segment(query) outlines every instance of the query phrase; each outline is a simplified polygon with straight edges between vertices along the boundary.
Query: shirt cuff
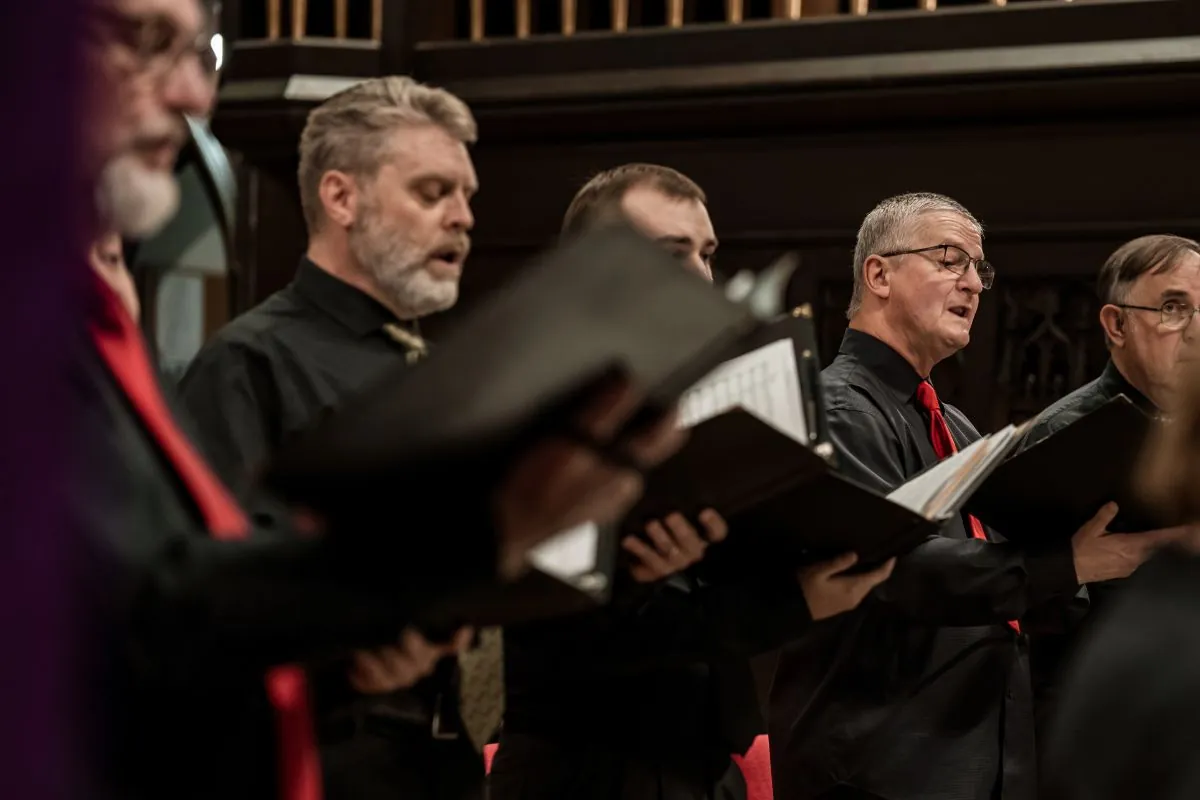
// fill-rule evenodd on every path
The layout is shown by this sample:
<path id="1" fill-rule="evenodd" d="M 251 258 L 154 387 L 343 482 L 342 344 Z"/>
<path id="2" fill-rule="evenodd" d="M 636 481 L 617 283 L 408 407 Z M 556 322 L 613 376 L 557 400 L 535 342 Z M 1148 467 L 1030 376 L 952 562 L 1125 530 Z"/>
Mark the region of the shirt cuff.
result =
<path id="1" fill-rule="evenodd" d="M 1031 608 L 1054 597 L 1065 596 L 1072 596 L 1078 591 L 1079 585 L 1075 567 L 1073 550 L 1068 539 L 1064 545 L 1036 553 L 1026 553 L 1025 559 L 1030 588 Z"/>

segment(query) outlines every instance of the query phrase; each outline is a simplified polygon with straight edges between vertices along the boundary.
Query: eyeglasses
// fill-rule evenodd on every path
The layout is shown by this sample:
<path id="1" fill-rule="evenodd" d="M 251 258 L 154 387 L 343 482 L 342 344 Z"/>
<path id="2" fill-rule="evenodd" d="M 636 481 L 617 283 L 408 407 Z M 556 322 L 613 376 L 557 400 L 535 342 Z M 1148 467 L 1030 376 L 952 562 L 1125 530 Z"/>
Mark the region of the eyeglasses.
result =
<path id="1" fill-rule="evenodd" d="M 1159 307 L 1154 307 L 1123 304 L 1115 304 L 1118 308 L 1159 312 L 1162 326 L 1169 330 L 1176 331 L 1186 329 L 1195 315 L 1200 314 L 1200 309 L 1188 303 L 1176 300 L 1167 300 Z"/>
<path id="2" fill-rule="evenodd" d="M 883 257 L 892 257 L 904 255 L 922 255 L 946 269 L 959 276 L 965 275 L 972 265 L 976 268 L 983 289 L 990 289 L 993 284 L 995 275 L 994 267 L 986 260 L 973 258 L 962 248 L 949 244 L 940 244 L 923 248 L 895 251 L 879 254 Z"/>
<path id="3" fill-rule="evenodd" d="M 108 41 L 113 41 L 130 51 L 143 70 L 159 76 L 167 74 L 189 56 L 195 57 L 205 77 L 211 78 L 216 75 L 218 57 L 212 46 L 211 26 L 207 25 L 190 41 L 169 18 L 159 15 L 130 15 L 102 4 L 94 4 L 90 12 Z"/>

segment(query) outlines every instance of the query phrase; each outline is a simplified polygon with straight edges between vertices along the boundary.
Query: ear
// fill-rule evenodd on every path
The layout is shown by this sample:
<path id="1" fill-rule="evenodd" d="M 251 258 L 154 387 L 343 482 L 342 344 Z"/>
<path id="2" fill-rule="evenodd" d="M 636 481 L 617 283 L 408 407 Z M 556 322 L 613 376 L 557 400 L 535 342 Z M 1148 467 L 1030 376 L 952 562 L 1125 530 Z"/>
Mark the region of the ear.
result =
<path id="1" fill-rule="evenodd" d="M 891 288 L 890 284 L 891 270 L 887 261 L 879 256 L 873 255 L 867 258 L 863 266 L 863 282 L 867 291 L 881 299 L 885 299 L 890 296 Z"/>
<path id="2" fill-rule="evenodd" d="M 1124 312 L 1119 308 L 1111 304 L 1106 304 L 1101 308 L 1099 316 L 1100 322 L 1107 337 L 1114 347 L 1123 347 L 1125 338 Z"/>
<path id="3" fill-rule="evenodd" d="M 357 218 L 361 198 L 358 185 L 354 178 L 348 174 L 337 170 L 331 170 L 324 173 L 321 178 L 318 192 L 325 216 L 336 226 L 345 229 L 351 228 Z"/>

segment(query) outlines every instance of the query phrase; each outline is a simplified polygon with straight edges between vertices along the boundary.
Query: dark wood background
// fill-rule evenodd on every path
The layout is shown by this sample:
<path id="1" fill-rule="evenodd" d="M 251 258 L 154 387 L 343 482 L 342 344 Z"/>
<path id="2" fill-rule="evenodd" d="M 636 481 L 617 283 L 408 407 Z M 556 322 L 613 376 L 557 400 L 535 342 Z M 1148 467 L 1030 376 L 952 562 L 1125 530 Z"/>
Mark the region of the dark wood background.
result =
<path id="1" fill-rule="evenodd" d="M 260 95 L 248 100 L 235 87 L 286 74 L 370 75 L 401 70 L 455 91 L 474 107 L 482 130 L 474 155 L 482 187 L 474 206 L 477 224 L 459 312 L 480 301 L 521 262 L 553 239 L 564 208 L 580 184 L 597 171 L 628 161 L 651 161 L 677 167 L 705 187 L 719 237 L 718 272 L 762 267 L 783 250 L 799 251 L 803 266 L 790 287 L 791 301 L 815 303 L 824 358 L 831 359 L 844 329 L 854 235 L 861 217 L 886 195 L 919 190 L 947 193 L 971 208 L 988 229 L 986 252 L 999 271 L 995 288 L 985 295 L 969 347 L 934 373 L 943 397 L 962 406 L 983 430 L 1024 418 L 1100 371 L 1106 355 L 1097 328 L 1092 278 L 1108 253 L 1135 235 L 1164 232 L 1200 237 L 1196 192 L 1200 135 L 1200 4 L 1192 0 L 1096 0 L 1070 4 L 1049 0 L 1000 9 L 971 6 L 930 13 L 877 13 L 864 18 L 824 17 L 798 23 L 715 26 L 476 43 L 449 40 L 462 26 L 454 4 L 388 2 L 383 47 L 348 49 L 291 44 L 236 50 L 213 129 L 241 160 L 238 306 L 258 301 L 287 281 L 305 241 L 295 188 L 296 142 L 309 104 Z M 231 25 L 254 22 L 231 3 Z M 457 311 L 428 322 L 433 333 Z"/>

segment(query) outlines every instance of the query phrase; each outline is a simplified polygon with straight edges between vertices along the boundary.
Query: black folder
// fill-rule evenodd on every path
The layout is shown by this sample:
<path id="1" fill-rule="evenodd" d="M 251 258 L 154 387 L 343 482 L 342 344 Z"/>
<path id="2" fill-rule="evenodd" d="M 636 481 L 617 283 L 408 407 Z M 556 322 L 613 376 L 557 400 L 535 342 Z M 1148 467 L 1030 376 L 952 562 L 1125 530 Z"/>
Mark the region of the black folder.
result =
<path id="1" fill-rule="evenodd" d="M 467 503 L 486 503 L 516 456 L 544 434 L 569 431 L 583 393 L 610 375 L 621 372 L 646 394 L 644 413 L 630 425 L 659 414 L 762 324 L 754 304 L 734 302 L 682 266 L 659 246 L 628 227 L 613 227 L 581 237 L 530 262 L 480 307 L 460 318 L 427 359 L 386 379 L 283 448 L 263 474 L 266 486 L 285 500 L 312 509 L 331 522 L 402 513 L 406 530 L 427 530 L 429 536 L 453 536 L 441 521 L 448 495 Z M 598 554 L 610 574 L 589 575 L 580 588 L 536 572 L 516 586 L 486 588 L 437 610 L 437 619 L 482 623 L 519 621 L 536 611 L 573 611 L 578 601 L 603 601 L 615 557 Z M 603 548 L 616 548 L 611 536 L 604 537 Z"/>
<path id="2" fill-rule="evenodd" d="M 855 571 L 867 570 L 890 557 L 903 554 L 936 533 L 1019 440 L 1012 426 L 1001 433 L 994 448 L 985 440 L 977 450 L 981 459 L 968 454 L 916 476 L 903 488 L 921 487 L 912 500 L 896 501 L 837 473 L 836 456 L 825 425 L 814 332 L 806 310 L 793 317 L 762 328 L 743 341 L 741 355 L 785 337 L 791 340 L 797 365 L 804 437 L 791 437 L 744 408 L 735 408 L 698 423 L 680 453 L 648 475 L 645 495 L 624 521 L 622 534 L 643 536 L 645 523 L 677 511 L 692 519 L 703 509 L 712 507 L 726 518 L 731 532 L 725 541 L 711 547 L 696 571 L 709 580 L 750 578 L 776 568 L 793 569 L 852 550 L 860 556 Z M 940 478 L 926 480 L 936 470 Z"/>
<path id="3" fill-rule="evenodd" d="M 678 456 L 648 475 L 645 495 L 626 518 L 622 533 L 639 536 L 646 522 L 677 511 L 692 519 L 705 508 L 714 508 L 727 520 L 730 532 L 726 540 L 710 547 L 697 571 L 709 580 L 749 578 L 777 568 L 791 569 L 855 550 L 862 569 L 908 550 L 937 533 L 940 524 L 838 474 L 829 461 L 746 410 L 737 408 L 694 426 L 687 444 Z"/>
<path id="4" fill-rule="evenodd" d="M 1122 394 L 1016 455 L 998 467 L 968 501 L 965 508 L 1011 541 L 1035 544 L 1048 538 L 1070 537 L 1108 501 L 1117 501 L 1121 511 L 1108 529 L 1115 532 L 1147 531 L 1182 523 L 1140 499 L 1133 487 L 1134 470 L 1154 421 Z"/>

